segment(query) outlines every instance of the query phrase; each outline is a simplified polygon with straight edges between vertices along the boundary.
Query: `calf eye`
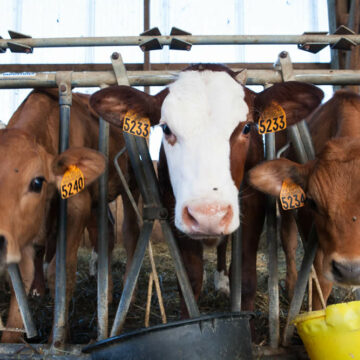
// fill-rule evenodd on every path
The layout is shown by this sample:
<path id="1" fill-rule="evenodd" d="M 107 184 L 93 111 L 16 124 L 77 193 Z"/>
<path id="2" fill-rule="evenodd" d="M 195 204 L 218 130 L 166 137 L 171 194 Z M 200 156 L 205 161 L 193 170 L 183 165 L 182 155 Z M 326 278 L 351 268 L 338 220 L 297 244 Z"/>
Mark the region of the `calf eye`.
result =
<path id="1" fill-rule="evenodd" d="M 315 211 L 319 210 L 318 209 L 316 202 L 311 198 L 307 197 L 306 202 L 311 209 Z"/>
<path id="2" fill-rule="evenodd" d="M 170 135 L 172 134 L 171 130 L 167 124 L 162 124 L 160 125 L 162 129 L 164 134 L 169 136 Z"/>
<path id="3" fill-rule="evenodd" d="M 31 192 L 40 193 L 42 189 L 43 184 L 45 180 L 45 178 L 43 177 L 37 177 L 33 179 L 32 179 L 30 184 L 29 187 L 29 191 Z"/>
<path id="4" fill-rule="evenodd" d="M 247 123 L 244 127 L 242 131 L 242 133 L 246 135 L 247 134 L 250 132 L 251 128 L 251 124 Z"/>

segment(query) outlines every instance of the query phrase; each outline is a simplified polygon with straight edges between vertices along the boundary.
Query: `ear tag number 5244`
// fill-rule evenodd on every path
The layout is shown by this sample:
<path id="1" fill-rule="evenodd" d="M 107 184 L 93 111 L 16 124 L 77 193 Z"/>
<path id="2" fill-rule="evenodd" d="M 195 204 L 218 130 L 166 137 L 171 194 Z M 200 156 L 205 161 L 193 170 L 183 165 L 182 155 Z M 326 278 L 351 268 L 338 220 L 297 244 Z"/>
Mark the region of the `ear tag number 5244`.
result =
<path id="1" fill-rule="evenodd" d="M 129 111 L 125 114 L 123 125 L 123 131 L 133 135 L 142 137 L 147 138 L 149 138 L 150 130 L 150 120 L 147 118 L 139 118 L 137 114 L 133 112 Z"/>
<path id="2" fill-rule="evenodd" d="M 286 114 L 284 110 L 280 105 L 275 102 L 272 102 L 271 105 L 264 110 L 259 119 L 259 134 L 265 134 L 269 133 L 276 132 L 286 129 L 287 124 L 286 121 Z"/>
<path id="3" fill-rule="evenodd" d="M 281 190 L 280 195 L 280 200 L 283 210 L 289 210 L 299 208 L 305 205 L 306 196 L 302 188 L 298 185 L 294 183 L 291 179 L 288 178 L 283 181 Z"/>
<path id="4" fill-rule="evenodd" d="M 62 199 L 66 199 L 75 195 L 80 192 L 84 189 L 85 185 L 84 177 L 82 171 L 78 167 L 74 165 L 70 165 L 67 171 L 65 172 L 61 182 L 61 195 Z"/>

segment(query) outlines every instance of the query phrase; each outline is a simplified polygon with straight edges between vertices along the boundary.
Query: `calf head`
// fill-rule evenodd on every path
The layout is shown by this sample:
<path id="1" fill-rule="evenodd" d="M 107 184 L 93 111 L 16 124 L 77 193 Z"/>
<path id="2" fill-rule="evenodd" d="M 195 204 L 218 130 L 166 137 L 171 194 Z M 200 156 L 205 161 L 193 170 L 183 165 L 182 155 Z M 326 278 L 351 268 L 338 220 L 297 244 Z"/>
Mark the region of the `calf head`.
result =
<path id="1" fill-rule="evenodd" d="M 0 258 L 1 266 L 5 263 L 16 263 L 20 261 L 22 250 L 42 232 L 44 224 L 47 202 L 56 190 L 60 188 L 62 176 L 70 165 L 76 165 L 83 173 L 86 186 L 97 178 L 104 171 L 105 161 L 101 154 L 93 150 L 82 148 L 72 148 L 57 156 L 50 155 L 42 146 L 38 144 L 32 136 L 18 129 L 0 130 L 0 211 Z"/>
<path id="2" fill-rule="evenodd" d="M 289 178 L 302 187 L 306 193 L 307 199 L 306 209 L 312 212 L 318 234 L 319 244 L 324 255 L 323 266 L 324 275 L 330 280 L 343 285 L 360 285 L 360 186 L 358 180 L 360 176 L 360 140 L 345 137 L 332 140 L 328 142 L 316 160 L 302 165 L 283 159 L 266 162 L 252 169 L 249 174 L 250 183 L 259 190 L 275 196 L 279 196 L 283 180 Z"/>
<path id="3" fill-rule="evenodd" d="M 150 119 L 152 125 L 160 125 L 163 130 L 163 145 L 166 156 L 168 169 L 175 201 L 175 225 L 181 231 L 194 238 L 214 237 L 233 232 L 239 225 L 238 191 L 248 160 L 262 157 L 256 154 L 262 153 L 262 141 L 254 126 L 260 112 L 273 100 L 279 102 L 287 112 L 289 122 L 300 120 L 318 105 L 322 97 L 322 92 L 311 85 L 295 83 L 279 84 L 257 95 L 237 81 L 238 74 L 221 65 L 200 64 L 192 66 L 181 73 L 175 82 L 154 97 L 127 86 L 108 87 L 92 95 L 90 103 L 94 110 L 106 120 L 121 127 L 126 112 L 130 110 Z M 252 141 L 256 143 L 256 147 L 251 145 Z"/>

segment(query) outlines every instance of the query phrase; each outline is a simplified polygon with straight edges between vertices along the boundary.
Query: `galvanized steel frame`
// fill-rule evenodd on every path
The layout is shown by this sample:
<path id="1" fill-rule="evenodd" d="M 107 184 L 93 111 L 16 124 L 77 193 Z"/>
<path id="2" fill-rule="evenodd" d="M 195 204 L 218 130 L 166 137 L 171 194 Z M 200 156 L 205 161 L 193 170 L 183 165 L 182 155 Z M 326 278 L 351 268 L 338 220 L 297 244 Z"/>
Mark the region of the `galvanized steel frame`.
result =
<path id="1" fill-rule="evenodd" d="M 264 43 L 302 43 L 308 41 L 320 41 L 332 44 L 339 40 L 339 36 L 335 35 L 310 36 L 275 36 L 269 35 L 256 38 L 252 36 L 198 37 L 194 36 L 190 37 L 184 35 L 184 40 L 195 44 L 199 43 L 204 44 L 254 44 L 255 39 L 257 44 Z M 360 84 L 360 71 L 311 69 L 297 70 L 292 69 L 292 79 L 297 81 L 308 82 L 319 85 L 339 85 Z M 59 80 L 59 72 L 52 73 L 10 74 L 0 73 L 0 88 L 7 89 L 18 88 L 51 87 L 60 86 Z M 127 37 L 122 39 L 116 38 L 98 39 L 93 43 L 94 38 L 80 38 L 77 44 L 65 44 L 64 39 L 53 39 L 51 44 L 48 39 L 22 39 L 20 43 L 27 43 L 33 46 L 43 47 L 70 46 L 95 46 L 114 45 L 114 40 L 119 45 L 138 45 L 149 37 Z M 113 71 L 100 71 L 98 72 L 65 72 L 67 77 L 66 87 L 87 87 L 105 85 L 114 85 L 118 82 Z M 130 85 L 165 85 L 176 79 L 178 71 L 128 71 L 127 74 Z M 259 69 L 249 70 L 247 85 L 260 85 L 271 84 L 283 81 L 283 69 L 279 67 L 272 70 L 266 69 Z M 159 41 L 166 45 L 170 43 L 172 37 L 159 37 Z M 357 45 L 360 41 L 360 35 L 348 35 Z M 170 230 L 162 219 L 163 228 L 167 234 Z M 69 105 L 62 103 L 66 107 L 61 111 L 66 113 Z M 7 47 L 2 43 L 7 40 L 0 40 L 0 47 Z M 143 238 L 148 238 L 148 230 L 146 230 Z M 272 346 L 277 347 L 277 340 Z M 60 104 L 62 92 L 60 87 Z M 66 148 L 64 144 L 62 151 Z M 63 328 L 60 323 L 59 328 Z M 313 255 L 314 247 L 311 252 Z"/>

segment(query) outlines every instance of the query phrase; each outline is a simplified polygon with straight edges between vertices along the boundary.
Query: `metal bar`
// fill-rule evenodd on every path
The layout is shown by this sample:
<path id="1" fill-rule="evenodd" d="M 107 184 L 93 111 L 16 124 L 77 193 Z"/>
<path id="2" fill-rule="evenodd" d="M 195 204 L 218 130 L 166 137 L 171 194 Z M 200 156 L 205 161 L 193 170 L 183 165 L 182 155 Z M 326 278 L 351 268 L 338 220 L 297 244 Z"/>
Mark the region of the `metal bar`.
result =
<path id="1" fill-rule="evenodd" d="M 98 257 L 97 286 L 98 298 L 97 302 L 98 334 L 98 340 L 102 340 L 108 337 L 108 301 L 109 281 L 108 276 L 109 270 L 108 247 L 109 249 L 107 212 L 108 205 L 108 161 L 104 172 L 99 179 L 99 192 L 98 215 L 98 237 L 97 241 Z M 100 118 L 99 119 L 99 151 L 104 154 L 107 160 L 109 156 L 109 123 Z"/>
<path id="2" fill-rule="evenodd" d="M 315 257 L 318 245 L 316 230 L 314 225 L 313 225 L 310 233 L 309 240 L 306 246 L 304 255 L 300 270 L 298 274 L 298 279 L 295 285 L 294 294 L 291 302 L 287 319 L 286 324 L 284 329 L 282 345 L 287 347 L 294 331 L 294 325 L 291 323 L 295 317 L 300 311 L 308 280 Z"/>
<path id="3" fill-rule="evenodd" d="M 287 130 L 288 134 L 292 144 L 295 150 L 296 156 L 299 162 L 303 164 L 307 162 L 309 159 L 300 135 L 298 127 L 295 125 L 288 127 Z"/>
<path id="4" fill-rule="evenodd" d="M 196 317 L 200 316 L 199 310 L 193 294 L 192 288 L 187 275 L 180 253 L 179 249 L 169 224 L 167 220 L 160 220 L 160 222 L 164 236 L 168 244 L 170 253 L 173 260 L 175 269 L 180 286 L 187 308 L 190 317 Z"/>
<path id="5" fill-rule="evenodd" d="M 267 196 L 266 207 L 266 232 L 268 248 L 268 271 L 269 275 L 268 280 L 269 304 L 269 329 L 270 347 L 277 348 L 279 344 L 280 332 L 279 309 L 278 266 L 277 232 L 276 217 L 276 199 L 270 196 Z M 266 160 L 272 160 L 276 158 L 275 143 L 275 133 L 270 133 L 265 135 L 265 154 Z"/>
<path id="6" fill-rule="evenodd" d="M 176 38 L 194 45 L 250 45 L 273 44 L 301 44 L 310 42 L 323 43 L 331 45 L 343 38 L 348 39 L 360 45 L 360 35 L 331 35 L 317 34 L 311 35 L 307 34 L 303 35 L 275 35 L 175 35 Z M 121 37 L 74 37 L 52 38 L 33 38 L 11 39 L 0 39 L 0 48 L 9 48 L 8 42 L 29 46 L 33 48 L 56 47 L 75 47 L 98 46 L 138 46 L 144 42 L 149 41 L 155 38 L 159 41 L 161 45 L 170 45 L 174 36 L 125 36 Z"/>
<path id="7" fill-rule="evenodd" d="M 56 249 L 56 272 L 55 295 L 54 326 L 53 324 L 53 340 L 52 344 L 56 348 L 60 347 L 64 344 L 66 336 L 67 305 L 66 302 L 66 248 L 67 226 L 67 199 L 60 199 L 59 212 L 59 225 Z M 62 73 L 58 73 L 57 81 L 59 85 L 60 124 L 59 139 L 59 153 L 65 151 L 69 145 L 70 110 L 72 98 L 70 82 L 71 74 Z"/>
<path id="8" fill-rule="evenodd" d="M 312 160 L 315 159 L 315 151 L 306 121 L 302 120 L 301 122 L 297 123 L 297 128 L 303 144 L 303 147 L 307 155 L 308 160 Z"/>
<path id="9" fill-rule="evenodd" d="M 153 226 L 153 221 L 145 220 L 141 229 L 140 234 L 134 254 L 132 263 L 126 279 L 123 291 L 117 311 L 116 315 L 111 332 L 111 337 L 118 335 L 122 328 L 124 324 L 131 300 L 137 281 L 140 270 L 152 230 Z"/>
<path id="10" fill-rule="evenodd" d="M 37 336 L 37 331 L 31 315 L 30 309 L 27 301 L 27 297 L 21 277 L 18 265 L 13 263 L 7 266 L 7 270 L 9 274 L 18 304 L 21 315 L 26 333 L 28 338 L 31 338 Z"/>
<path id="11" fill-rule="evenodd" d="M 0 64 L 0 73 L 5 72 L 42 72 L 65 71 L 112 71 L 113 69 L 111 64 L 107 63 L 102 63 L 94 64 L 90 63 L 78 64 L 47 64 Z M 271 70 L 275 67 L 273 63 L 223 63 L 228 67 L 241 69 L 239 68 Z M 181 70 L 189 66 L 189 63 L 151 63 L 151 70 L 163 71 L 176 70 Z M 330 69 L 330 63 L 294 63 L 293 64 L 294 69 L 317 69 L 321 70 Z M 144 65 L 140 63 L 126 63 L 125 66 L 127 71 L 131 71 L 150 70 L 150 69 L 144 69 Z"/>
<path id="12" fill-rule="evenodd" d="M 304 82 L 312 83 L 316 85 L 355 85 L 360 84 L 360 70 L 293 70 L 294 77 L 293 80 Z M 6 73 L 0 73 L 0 88 L 23 88 L 46 87 L 56 87 L 56 73 Z M 143 86 L 147 85 L 154 86 L 161 86 L 166 85 L 174 81 L 177 77 L 179 71 L 128 71 L 129 84 L 132 86 Z M 88 72 L 73 72 L 71 86 L 74 87 L 97 87 L 104 84 L 113 85 L 117 84 L 116 78 L 113 71 L 100 71 Z M 267 83 L 278 83 L 283 81 L 280 70 L 248 70 L 247 85 L 263 85 Z M 232 69 L 237 71 L 237 68 Z"/>
<path id="13" fill-rule="evenodd" d="M 242 281 L 242 226 L 240 220 L 240 225 L 238 229 L 232 234 L 231 263 L 231 312 L 241 312 Z M 239 206 L 241 211 L 241 196 L 239 196 Z M 240 187 L 240 189 L 240 195 L 242 192 Z"/>

